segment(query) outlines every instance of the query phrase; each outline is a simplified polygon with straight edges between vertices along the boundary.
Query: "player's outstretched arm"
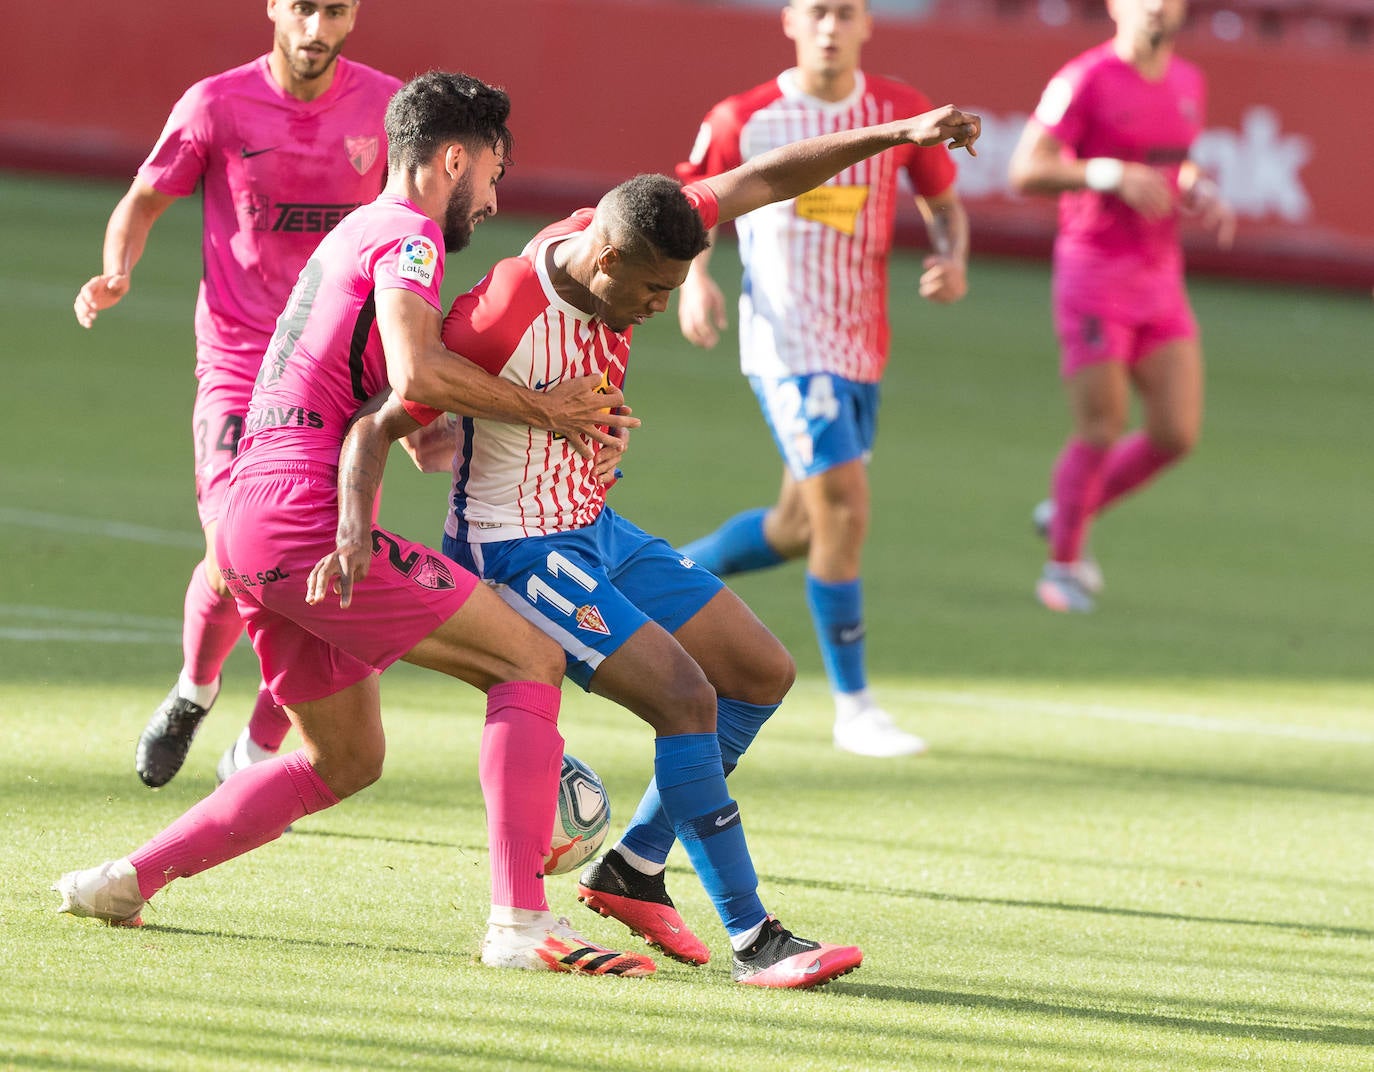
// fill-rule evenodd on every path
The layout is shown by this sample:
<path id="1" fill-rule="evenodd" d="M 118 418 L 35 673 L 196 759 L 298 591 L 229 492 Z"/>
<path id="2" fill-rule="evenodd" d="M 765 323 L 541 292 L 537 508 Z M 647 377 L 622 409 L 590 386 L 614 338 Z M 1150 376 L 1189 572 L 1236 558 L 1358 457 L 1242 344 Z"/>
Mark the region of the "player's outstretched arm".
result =
<path id="1" fill-rule="evenodd" d="M 367 575 L 371 560 L 371 538 L 373 510 L 380 488 L 391 443 L 419 429 L 422 425 L 408 413 L 390 388 L 367 400 L 353 417 L 341 448 L 338 472 L 338 522 L 336 532 L 336 548 L 317 563 L 307 579 L 307 603 L 321 603 L 337 583 L 341 609 L 350 606 L 353 586 Z"/>
<path id="2" fill-rule="evenodd" d="M 441 340 L 442 314 L 421 297 L 403 288 L 382 289 L 377 296 L 377 324 L 384 348 L 390 384 L 401 397 L 436 409 L 558 432 L 580 454 L 590 459 L 595 453 L 592 442 L 614 447 L 616 440 L 607 428 L 639 426 L 639 419 L 615 411 L 625 400 L 618 389 L 601 390 L 601 377 L 583 377 L 564 381 L 547 392 L 536 392 L 492 374 L 445 347 Z"/>
<path id="3" fill-rule="evenodd" d="M 102 257 L 104 271 L 86 282 L 79 291 L 74 303 L 74 311 L 79 324 L 90 329 L 101 311 L 118 303 L 129 290 L 131 272 L 141 257 L 152 225 L 176 198 L 159 192 L 141 179 L 136 179 L 113 211 L 107 224 Z"/>
<path id="4" fill-rule="evenodd" d="M 732 170 L 706 180 L 718 198 L 720 222 L 725 222 L 770 203 L 790 199 L 818 186 L 851 165 L 887 149 L 904 144 L 927 146 L 946 144 L 951 148 L 964 148 L 976 156 L 973 146 L 981 132 L 981 117 L 948 105 L 903 120 L 838 132 L 792 143 L 760 155 Z"/>

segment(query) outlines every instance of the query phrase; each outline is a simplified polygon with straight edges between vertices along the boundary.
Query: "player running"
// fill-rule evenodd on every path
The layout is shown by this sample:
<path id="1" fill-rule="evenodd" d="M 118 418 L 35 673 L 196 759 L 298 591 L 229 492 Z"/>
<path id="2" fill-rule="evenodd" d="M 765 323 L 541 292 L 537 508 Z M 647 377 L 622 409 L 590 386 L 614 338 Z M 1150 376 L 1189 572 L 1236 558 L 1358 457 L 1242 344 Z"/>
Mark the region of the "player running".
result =
<path id="1" fill-rule="evenodd" d="M 1072 59 L 1050 80 L 1012 158 L 1009 177 L 1018 191 L 1059 196 L 1059 229 L 1054 249 L 1053 306 L 1072 429 L 1052 472 L 1051 498 L 1035 508 L 1035 525 L 1049 541 L 1049 557 L 1035 591 L 1042 605 L 1057 612 L 1091 612 L 1103 576 L 1085 547 L 1092 518 L 1187 455 L 1198 439 L 1203 411 L 1203 362 L 1197 327 L 1184 285 L 1184 261 L 1178 235 L 1180 214 L 1196 216 L 1229 246 L 1235 219 L 1213 184 L 1187 156 L 1204 123 L 1205 85 L 1200 69 L 1174 55 L 1174 41 L 1186 18 L 1186 0 L 1107 0 L 1117 31 L 1112 39 Z M 1125 436 L 1132 386 L 1143 404 L 1143 429 Z"/>
<path id="2" fill-rule="evenodd" d="M 205 537 L 205 557 L 193 570 L 184 601 L 183 666 L 177 681 L 138 739 L 134 766 L 145 785 L 166 785 L 180 769 L 199 726 L 218 696 L 223 664 L 244 629 L 218 567 L 214 545 L 222 502 L 258 367 L 288 295 L 315 246 L 347 213 L 379 194 L 386 175 L 385 107 L 401 81 L 339 55 L 357 20 L 357 0 L 268 0 L 267 12 L 275 28 L 271 53 L 193 85 L 174 107 L 162 134 L 107 224 L 102 273 L 84 284 L 75 301 L 76 317 L 85 328 L 128 293 L 154 223 L 173 202 L 203 186 L 203 276 L 195 313 L 197 391 L 192 423 L 198 512 Z M 263 686 L 246 729 L 219 763 L 220 776 L 277 751 L 291 724 Z"/>
<path id="3" fill-rule="evenodd" d="M 881 758 L 925 752 L 925 740 L 900 728 L 868 691 L 861 558 L 871 512 L 867 463 L 876 437 L 881 381 L 888 359 L 887 275 L 901 174 L 909 178 L 933 244 L 919 286 L 921 297 L 940 303 L 955 303 L 967 293 L 968 222 L 955 186 L 956 169 L 946 147 L 908 145 L 858 163 L 815 190 L 748 214 L 736 222 L 745 276 L 740 301 L 740 359 L 785 464 L 777 504 L 742 512 L 682 550 L 721 578 L 806 558 L 805 592 L 835 704 L 833 745 L 857 754 Z M 873 33 L 865 0 L 793 0 L 783 11 L 783 31 L 795 43 L 796 66 L 764 84 L 720 102 L 707 115 L 689 161 L 677 167 L 683 182 L 706 178 L 802 137 L 924 111 L 931 106 L 925 95 L 903 83 L 865 73 L 859 66 L 862 46 Z M 710 249 L 697 258 L 682 290 L 678 315 L 684 336 L 698 346 L 714 347 L 726 322 L 724 295 L 709 274 Z"/>

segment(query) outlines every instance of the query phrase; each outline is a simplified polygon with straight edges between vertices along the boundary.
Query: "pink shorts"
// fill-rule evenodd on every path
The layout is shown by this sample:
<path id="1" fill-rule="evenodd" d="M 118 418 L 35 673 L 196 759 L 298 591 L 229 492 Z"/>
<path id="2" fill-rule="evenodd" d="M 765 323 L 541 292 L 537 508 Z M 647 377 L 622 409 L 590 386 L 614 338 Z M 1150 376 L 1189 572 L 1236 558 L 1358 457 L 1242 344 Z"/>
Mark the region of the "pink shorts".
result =
<path id="1" fill-rule="evenodd" d="M 1054 319 L 1061 350 L 1060 376 L 1067 378 L 1089 364 L 1111 361 L 1134 365 L 1170 341 L 1197 338 L 1198 328 L 1181 278 L 1165 278 L 1153 281 L 1149 286 L 1118 288 L 1056 274 L 1054 289 Z"/>
<path id="2" fill-rule="evenodd" d="M 253 379 L 226 372 L 212 371 L 199 381 L 193 414 L 193 433 L 195 457 L 195 485 L 198 511 L 202 528 L 219 518 L 232 464 L 236 454 L 253 388 Z"/>
<path id="3" fill-rule="evenodd" d="M 262 667 L 263 680 L 276 701 L 286 705 L 325 698 L 388 667 L 457 612 L 479 582 L 478 578 L 427 547 L 374 527 L 372 566 L 367 576 L 354 587 L 350 608 L 341 610 L 336 594 L 314 607 L 305 602 L 307 578 L 316 563 L 335 548 L 336 476 L 334 470 L 304 463 L 297 465 L 268 465 L 239 472 L 226 491 L 217 538 L 217 556 Z"/>

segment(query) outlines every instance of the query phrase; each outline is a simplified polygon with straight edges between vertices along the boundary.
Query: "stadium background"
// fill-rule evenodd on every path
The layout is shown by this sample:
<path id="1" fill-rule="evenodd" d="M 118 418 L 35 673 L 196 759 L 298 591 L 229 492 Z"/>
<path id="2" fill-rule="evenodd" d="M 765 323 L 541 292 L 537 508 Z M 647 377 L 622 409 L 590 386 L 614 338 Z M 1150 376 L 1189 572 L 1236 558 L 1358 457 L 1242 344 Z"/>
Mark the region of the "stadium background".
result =
<path id="1" fill-rule="evenodd" d="M 688 151 L 705 108 L 724 95 L 757 83 L 791 63 L 790 46 L 777 28 L 779 0 L 505 0 L 485 5 L 436 0 L 368 0 L 347 54 L 403 77 L 434 66 L 463 69 L 506 87 L 513 95 L 517 161 L 501 191 L 505 209 L 557 212 L 585 203 L 630 173 L 667 170 Z M 1234 251 L 1222 254 L 1199 240 L 1190 253 L 1193 267 L 1243 275 L 1366 286 L 1374 282 L 1374 214 L 1368 207 L 1368 176 L 1374 173 L 1372 0 L 1196 0 L 1181 51 L 1207 69 L 1211 90 L 1208 127 L 1196 150 L 1240 213 L 1241 229 Z M 238 4 L 135 3 L 93 5 L 55 27 L 48 5 L 18 5 L 6 15 L 6 61 L 0 98 L 0 167 L 42 167 L 121 177 L 131 174 L 155 138 L 173 102 L 191 82 L 264 51 L 265 22 Z M 964 164 L 960 186 L 975 219 L 975 250 L 1042 253 L 1054 219 L 1050 201 L 1013 199 L 1006 189 L 1006 159 L 1048 76 L 1070 55 L 1110 35 L 1101 0 L 878 0 L 878 31 L 864 52 L 866 68 L 906 78 L 933 98 L 978 110 L 986 118 L 979 159 Z M 914 214 L 903 222 L 904 239 L 918 237 Z"/>

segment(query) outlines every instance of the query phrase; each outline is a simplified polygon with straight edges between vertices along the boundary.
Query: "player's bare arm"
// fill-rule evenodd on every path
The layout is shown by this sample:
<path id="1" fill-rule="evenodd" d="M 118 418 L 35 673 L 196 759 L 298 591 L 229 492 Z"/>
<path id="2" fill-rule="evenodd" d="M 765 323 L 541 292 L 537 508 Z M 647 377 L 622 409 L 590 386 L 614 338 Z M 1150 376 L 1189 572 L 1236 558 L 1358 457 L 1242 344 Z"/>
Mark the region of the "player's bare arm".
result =
<path id="1" fill-rule="evenodd" d="M 679 323 L 683 336 L 694 345 L 707 349 L 715 348 L 721 333 L 729 327 L 724 294 L 708 271 L 712 250 L 719 228 L 712 228 L 709 233 L 710 245 L 696 257 L 680 290 L 678 307 Z"/>
<path id="2" fill-rule="evenodd" d="M 1194 218 L 1205 228 L 1214 232 L 1219 246 L 1224 249 L 1229 249 L 1233 243 L 1236 227 L 1236 217 L 1233 209 L 1223 196 L 1216 182 L 1193 161 L 1185 161 L 1180 170 L 1179 183 L 1183 195 L 1182 208 L 1187 215 Z"/>
<path id="3" fill-rule="evenodd" d="M 967 212 L 953 186 L 938 195 L 915 200 L 923 216 L 933 251 L 923 262 L 924 270 L 919 282 L 919 292 L 922 298 L 946 305 L 960 300 L 967 294 L 967 264 L 969 248 L 969 228 Z"/>
<path id="4" fill-rule="evenodd" d="M 377 323 L 385 352 L 390 383 L 397 393 L 414 402 L 465 415 L 534 427 L 560 433 L 581 456 L 593 458 L 592 442 L 614 447 L 615 437 L 606 428 L 639 426 L 639 419 L 615 411 L 625 400 L 616 388 L 602 389 L 601 377 L 582 377 L 562 382 L 548 392 L 536 392 L 493 375 L 445 347 L 441 341 L 442 315 L 425 300 L 408 290 L 393 288 L 380 291 L 377 297 Z"/>
<path id="5" fill-rule="evenodd" d="M 372 513 L 382 481 L 389 449 L 392 443 L 418 430 L 422 426 L 404 408 L 398 397 L 389 388 L 368 399 L 353 418 L 341 449 L 338 472 L 338 518 L 335 550 L 320 560 L 311 571 L 307 583 L 307 602 L 317 604 L 323 601 L 337 582 L 341 609 L 350 605 L 353 585 L 367 575 L 371 560 Z"/>
<path id="6" fill-rule="evenodd" d="M 718 199 L 720 222 L 725 222 L 768 204 L 793 198 L 823 183 L 846 168 L 884 150 L 905 144 L 928 146 L 946 144 L 951 148 L 964 148 L 972 155 L 977 155 L 973 147 L 981 132 L 981 117 L 947 105 L 907 119 L 810 138 L 771 150 L 732 170 L 706 180 Z"/>
<path id="7" fill-rule="evenodd" d="M 1010 183 L 1017 192 L 1054 195 L 1062 191 L 1089 188 L 1113 194 L 1149 220 L 1161 219 L 1173 211 L 1174 197 L 1169 182 L 1155 169 L 1144 164 L 1105 158 L 1088 160 L 1063 157 L 1063 144 L 1033 117 L 1028 122 L 1013 155 L 1009 170 Z"/>
<path id="8" fill-rule="evenodd" d="M 102 273 L 93 277 L 82 286 L 74 302 L 74 311 L 79 324 L 90 329 L 100 312 L 116 304 L 129 292 L 131 272 L 141 257 L 153 224 L 176 198 L 159 192 L 142 179 L 135 179 L 130 188 L 111 214 L 104 239 Z"/>

